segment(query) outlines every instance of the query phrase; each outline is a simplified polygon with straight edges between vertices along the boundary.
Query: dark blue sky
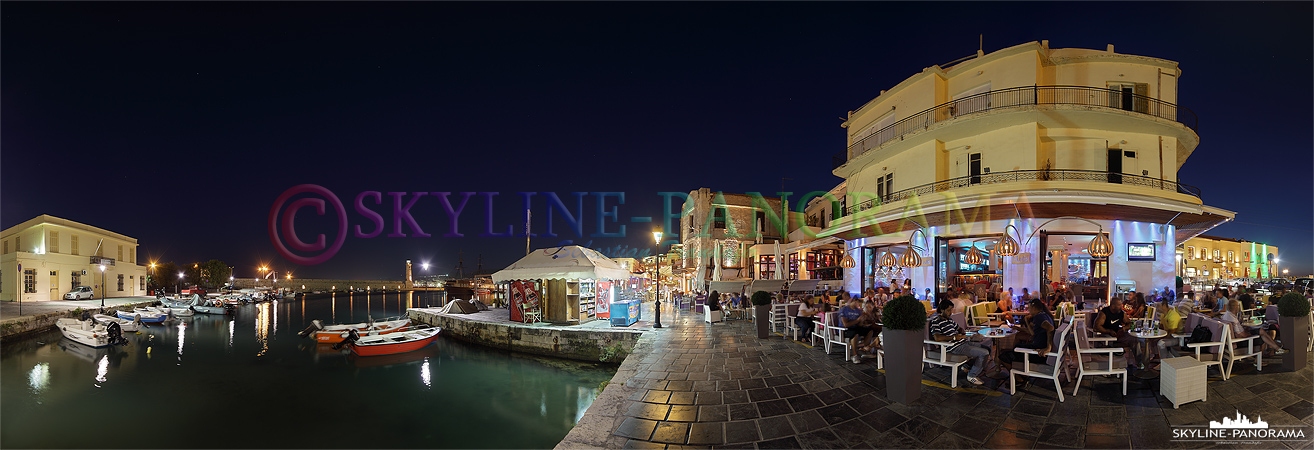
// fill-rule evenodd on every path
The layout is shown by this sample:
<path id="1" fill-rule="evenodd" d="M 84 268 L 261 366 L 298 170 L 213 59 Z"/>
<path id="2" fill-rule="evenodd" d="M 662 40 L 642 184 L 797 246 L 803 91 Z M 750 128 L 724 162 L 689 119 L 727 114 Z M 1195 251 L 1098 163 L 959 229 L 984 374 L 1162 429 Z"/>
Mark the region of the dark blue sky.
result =
<path id="1" fill-rule="evenodd" d="M 631 218 L 660 215 L 660 192 L 686 192 L 703 186 L 733 192 L 778 192 L 783 176 L 789 191 L 827 190 L 841 181 L 830 173 L 831 156 L 845 147 L 839 117 L 921 69 L 975 53 L 982 32 L 985 52 L 1048 38 L 1052 47 L 1106 48 L 1180 62 L 1179 104 L 1198 113 L 1201 144 L 1179 173 L 1180 181 L 1200 187 L 1206 204 L 1238 212 L 1236 220 L 1209 233 L 1279 245 L 1283 266 L 1303 275 L 1314 271 L 1314 170 L 1311 3 L 931 3 L 174 3 L 5 3 L 0 13 L 0 228 L 47 213 L 137 237 L 145 256 L 182 263 L 221 258 L 247 277 L 261 261 L 292 269 L 298 277 L 398 278 L 404 259 L 433 262 L 435 273 L 450 272 L 459 249 L 471 270 L 482 253 L 486 269 L 499 269 L 523 255 L 524 238 L 478 237 L 485 227 L 484 196 L 473 196 L 459 223 L 464 237 L 448 237 L 447 215 L 433 195 L 422 196 L 410 211 L 429 237 L 387 237 L 393 224 L 390 192 L 501 192 L 495 198 L 494 232 L 519 221 L 520 191 L 555 192 L 574 210 L 573 192 L 625 192 L 625 201 L 607 232 L 627 224 L 627 238 L 576 237 L 558 217 L 557 236 L 533 238 L 535 249 L 569 239 L 599 247 L 651 247 L 650 225 Z M 350 224 L 368 234 L 375 225 L 350 206 L 361 191 L 381 191 L 386 230 L 376 238 L 347 237 L 339 253 L 323 265 L 297 266 L 277 256 L 266 229 L 270 208 L 282 192 L 302 183 L 324 186 L 345 202 Z M 303 241 L 324 229 L 331 245 L 336 223 L 304 209 L 296 219 Z M 584 196 L 584 234 L 598 233 L 597 195 Z M 545 196 L 533 196 L 534 232 L 544 232 Z"/>

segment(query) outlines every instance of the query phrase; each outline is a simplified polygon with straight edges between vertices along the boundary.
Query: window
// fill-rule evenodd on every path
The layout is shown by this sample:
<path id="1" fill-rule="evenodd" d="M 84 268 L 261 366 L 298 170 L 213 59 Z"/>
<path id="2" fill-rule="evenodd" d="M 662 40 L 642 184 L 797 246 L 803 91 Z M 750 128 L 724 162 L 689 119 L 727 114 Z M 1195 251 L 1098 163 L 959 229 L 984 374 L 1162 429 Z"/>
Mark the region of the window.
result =
<path id="1" fill-rule="evenodd" d="M 129 258 L 128 262 L 133 263 L 135 263 L 135 247 L 133 247 L 129 249 Z"/>
<path id="2" fill-rule="evenodd" d="M 799 257 L 798 253 L 790 253 L 788 257 L 789 266 L 788 279 L 793 280 L 798 280 L 799 264 Z"/>
<path id="3" fill-rule="evenodd" d="M 146 278 L 144 275 L 142 278 L 138 279 L 139 281 L 139 288 L 142 292 L 146 290 L 145 281 L 146 283 Z"/>
<path id="4" fill-rule="evenodd" d="M 14 244 L 16 253 L 17 252 L 21 252 L 21 244 L 20 242 L 21 236 L 15 236 L 14 240 L 15 244 Z"/>
<path id="5" fill-rule="evenodd" d="M 81 286 L 81 271 L 75 270 L 71 272 L 71 289 L 76 289 Z"/>
<path id="6" fill-rule="evenodd" d="M 7 240 L 6 239 L 3 243 L 3 253 L 0 253 L 1 254 L 8 254 L 9 252 L 9 244 Z"/>
<path id="7" fill-rule="evenodd" d="M 774 255 L 763 255 L 759 257 L 759 271 L 758 269 L 759 279 L 774 279 L 774 272 L 775 268 L 774 259 Z"/>
<path id="8" fill-rule="evenodd" d="M 963 91 L 953 97 L 953 101 L 950 107 L 949 115 L 959 115 L 982 111 L 989 109 L 990 105 L 990 95 L 980 95 L 990 93 L 990 82 L 985 84 Z"/>
<path id="9" fill-rule="evenodd" d="M 1189 259 L 1195 259 L 1195 251 L 1194 247 L 1189 247 L 1188 245 L 1186 253 L 1186 258 Z"/>
<path id="10" fill-rule="evenodd" d="M 726 208 L 719 206 L 713 206 L 713 225 L 714 229 L 726 229 Z"/>
<path id="11" fill-rule="evenodd" d="M 1109 90 L 1108 107 L 1144 113 L 1148 113 L 1149 109 L 1148 90 L 1148 83 L 1107 82 L 1107 86 Z"/>
<path id="12" fill-rule="evenodd" d="M 1228 258 L 1229 262 L 1236 262 L 1234 251 L 1228 251 Z"/>
<path id="13" fill-rule="evenodd" d="M 71 237 L 71 255 L 79 255 L 79 244 L 78 235 L 74 234 Z"/>
<path id="14" fill-rule="evenodd" d="M 123 260 L 123 247 L 121 244 L 117 246 L 117 256 L 116 260 L 121 261 Z"/>
<path id="15" fill-rule="evenodd" d="M 882 204 L 891 200 L 886 197 L 893 193 L 892 184 L 893 173 L 890 173 L 877 178 L 877 190 L 878 198 L 880 198 Z"/>
<path id="16" fill-rule="evenodd" d="M 124 275 L 122 274 L 118 274 L 117 277 L 117 290 L 121 292 L 124 290 Z"/>
<path id="17" fill-rule="evenodd" d="M 982 167 L 981 154 L 979 153 L 973 153 L 969 155 L 969 172 L 971 176 L 970 183 L 973 184 L 980 184 L 981 182 Z"/>
<path id="18" fill-rule="evenodd" d="M 1218 249 L 1214 249 L 1213 252 L 1213 259 L 1216 261 L 1221 260 L 1221 251 Z"/>
<path id="19" fill-rule="evenodd" d="M 24 272 L 24 293 L 36 293 L 36 269 L 25 269 Z"/>
<path id="20" fill-rule="evenodd" d="M 49 237 L 47 247 L 48 252 L 53 253 L 59 253 L 59 236 L 57 231 L 49 231 Z"/>

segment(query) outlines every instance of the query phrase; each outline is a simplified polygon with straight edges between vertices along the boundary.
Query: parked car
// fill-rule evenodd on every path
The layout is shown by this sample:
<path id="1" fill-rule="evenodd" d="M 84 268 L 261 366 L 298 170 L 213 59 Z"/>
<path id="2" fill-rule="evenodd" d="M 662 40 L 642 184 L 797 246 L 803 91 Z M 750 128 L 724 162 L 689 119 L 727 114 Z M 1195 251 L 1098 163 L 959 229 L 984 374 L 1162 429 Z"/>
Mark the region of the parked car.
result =
<path id="1" fill-rule="evenodd" d="M 63 298 L 66 300 L 80 300 L 91 299 L 94 297 L 94 293 L 91 287 L 87 286 L 80 286 L 65 294 Z"/>
<path id="2" fill-rule="evenodd" d="M 181 293 L 185 296 L 189 296 L 193 294 L 196 294 L 204 298 L 207 294 L 207 291 L 203 288 L 194 285 L 187 288 L 182 289 Z"/>
<path id="3" fill-rule="evenodd" d="M 1314 290 L 1314 278 L 1299 278 L 1293 281 L 1294 288 L 1293 286 L 1293 291 L 1303 294 L 1308 294 L 1312 288 Z"/>

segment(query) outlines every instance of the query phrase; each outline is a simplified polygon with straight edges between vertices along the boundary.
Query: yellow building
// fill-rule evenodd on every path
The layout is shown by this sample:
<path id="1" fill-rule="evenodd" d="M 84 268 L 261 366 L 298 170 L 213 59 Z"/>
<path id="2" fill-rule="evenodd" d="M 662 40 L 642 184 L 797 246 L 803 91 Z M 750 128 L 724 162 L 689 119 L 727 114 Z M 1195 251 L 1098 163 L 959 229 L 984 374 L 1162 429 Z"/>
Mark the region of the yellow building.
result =
<path id="1" fill-rule="evenodd" d="M 138 244 L 136 239 L 92 226 L 48 215 L 42 215 L 0 232 L 0 301 L 15 301 L 17 290 L 23 302 L 55 300 L 79 286 L 92 286 L 97 298 L 104 296 L 115 297 L 146 295 L 146 268 L 138 262 Z"/>
<path id="2" fill-rule="evenodd" d="M 1279 252 L 1276 246 L 1238 239 L 1201 235 L 1187 240 L 1177 247 L 1180 259 L 1179 272 L 1184 280 L 1199 282 L 1240 278 L 1263 279 L 1278 277 Z"/>
<path id="3" fill-rule="evenodd" d="M 1094 288 L 1086 291 L 1106 295 L 1111 289 L 1149 291 L 1174 284 L 1176 244 L 1232 219 L 1235 213 L 1205 205 L 1197 188 L 1179 182 L 1176 174 L 1199 144 L 1194 113 L 1178 105 L 1177 80 L 1183 74 L 1172 60 L 1116 53 L 1111 45 L 1105 50 L 1052 48 L 1044 41 L 1027 43 L 921 70 L 848 114 L 841 126 L 846 129 L 848 147 L 833 157 L 833 173 L 847 181 L 840 218 L 831 221 L 821 235 L 844 238 L 857 266 L 845 273 L 845 289 L 855 292 L 896 279 L 910 279 L 916 292 L 979 283 L 1035 292 L 1052 283 L 1083 282 Z M 1004 258 L 994 253 L 1005 234 L 1017 245 L 1017 255 Z"/>

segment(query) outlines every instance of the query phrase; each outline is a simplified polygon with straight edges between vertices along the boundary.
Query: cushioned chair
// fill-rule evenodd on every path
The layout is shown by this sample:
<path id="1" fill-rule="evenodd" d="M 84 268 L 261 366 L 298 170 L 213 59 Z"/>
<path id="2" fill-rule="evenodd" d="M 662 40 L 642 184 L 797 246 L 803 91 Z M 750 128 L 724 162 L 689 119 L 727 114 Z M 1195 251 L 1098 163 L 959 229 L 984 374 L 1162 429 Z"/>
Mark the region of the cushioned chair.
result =
<path id="1" fill-rule="evenodd" d="M 1076 321 L 1074 334 L 1075 338 L 1078 374 L 1072 395 L 1076 395 L 1079 389 L 1082 378 L 1088 375 L 1114 375 L 1122 378 L 1123 396 L 1127 393 L 1127 367 L 1125 357 L 1114 355 L 1125 352 L 1122 348 L 1113 347 L 1107 348 L 1093 348 L 1090 342 L 1085 323 L 1081 321 Z"/>
<path id="2" fill-rule="evenodd" d="M 1228 341 L 1228 334 L 1224 323 L 1208 318 L 1202 318 L 1199 322 L 1211 331 L 1211 338 L 1208 342 L 1194 343 L 1187 343 L 1185 347 L 1194 351 L 1193 357 L 1208 367 L 1216 366 L 1226 381 L 1229 375 L 1222 366 L 1223 355 L 1226 351 L 1226 345 Z"/>
<path id="3" fill-rule="evenodd" d="M 1020 348 L 1014 348 L 1016 352 L 1023 353 L 1021 360 L 1023 367 L 1020 369 L 1016 368 L 1010 369 L 1010 395 L 1016 394 L 1016 377 L 1020 375 L 1037 378 L 1052 379 L 1054 384 L 1059 401 L 1063 402 L 1064 398 L 1058 377 L 1062 374 L 1071 380 L 1071 376 L 1067 374 L 1065 361 L 1067 354 L 1065 347 L 1071 324 L 1062 324 L 1055 330 L 1051 352 L 1044 354 L 1046 358 L 1045 364 L 1035 364 L 1030 361 L 1030 355 L 1039 354 L 1039 350 Z"/>
<path id="4" fill-rule="evenodd" d="M 706 323 L 712 323 L 724 321 L 723 320 L 722 310 L 710 310 L 709 306 L 705 304 L 700 306 L 701 307 Z"/>
<path id="5" fill-rule="evenodd" d="M 950 368 L 951 374 L 951 387 L 956 389 L 958 380 L 958 369 L 970 359 L 969 356 L 949 353 L 949 349 L 953 346 L 954 342 L 940 342 L 935 340 L 928 325 L 924 338 L 923 357 L 923 362 L 929 364 L 942 366 Z"/>
<path id="6" fill-rule="evenodd" d="M 798 334 L 799 330 L 796 323 L 795 323 L 801 303 L 786 304 L 785 313 L 784 333 L 793 336 L 794 341 L 798 339 Z"/>
<path id="7" fill-rule="evenodd" d="M 993 302 L 980 302 L 968 306 L 966 319 L 970 326 L 983 326 L 995 320 L 989 314 L 993 311 L 995 306 Z"/>
<path id="8" fill-rule="evenodd" d="M 1226 372 L 1225 379 L 1230 377 L 1233 371 L 1233 366 L 1235 361 L 1248 358 L 1254 358 L 1256 367 L 1258 371 L 1262 371 L 1263 343 L 1262 338 L 1257 334 L 1252 334 L 1250 337 L 1240 338 L 1235 337 L 1229 325 L 1224 324 L 1224 328 L 1226 336 L 1226 352 L 1223 353 L 1223 358 L 1226 362 Z"/>
<path id="9" fill-rule="evenodd" d="M 845 359 L 850 359 L 852 355 L 848 340 L 843 337 L 843 333 L 847 328 L 843 327 L 839 314 L 833 312 L 825 314 L 824 323 L 824 327 L 819 323 L 817 328 L 820 332 L 820 336 L 814 331 L 812 338 L 812 345 L 816 345 L 816 340 L 819 336 L 823 341 L 824 349 L 829 355 L 834 345 L 843 346 Z"/>

